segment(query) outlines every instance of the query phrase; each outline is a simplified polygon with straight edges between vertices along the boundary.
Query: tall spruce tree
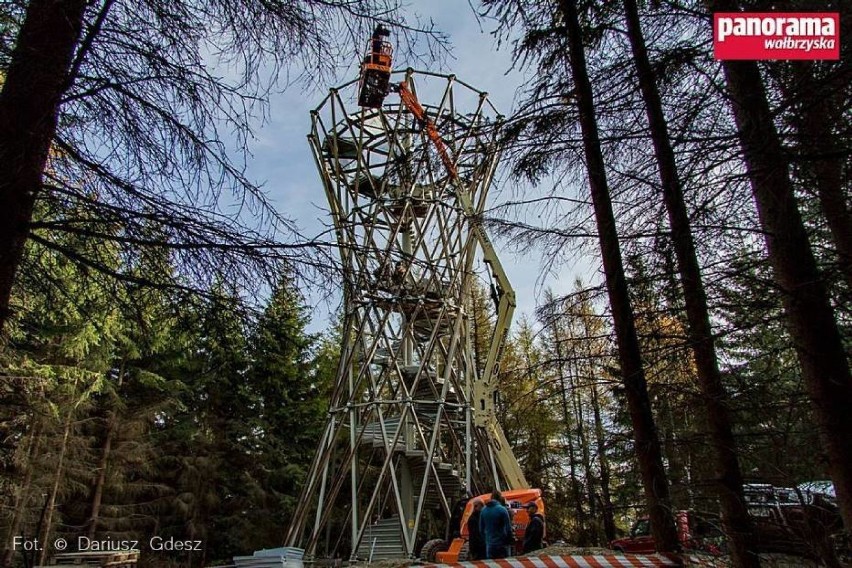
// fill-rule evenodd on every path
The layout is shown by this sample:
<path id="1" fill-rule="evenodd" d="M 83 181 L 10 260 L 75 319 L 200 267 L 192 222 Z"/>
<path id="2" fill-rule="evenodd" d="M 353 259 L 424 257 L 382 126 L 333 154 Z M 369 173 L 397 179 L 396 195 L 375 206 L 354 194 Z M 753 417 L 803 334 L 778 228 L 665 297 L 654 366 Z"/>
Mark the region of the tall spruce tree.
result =
<path id="1" fill-rule="evenodd" d="M 787 322 L 798 356 L 828 460 L 828 468 L 836 488 L 838 503 L 846 525 L 852 527 L 852 439 L 847 434 L 852 428 L 852 376 L 846 350 L 822 276 L 817 267 L 790 178 L 788 159 L 782 146 L 768 101 L 764 82 L 756 61 L 727 61 L 722 62 L 745 163 L 766 241 L 770 260 L 783 300 Z M 706 6 L 710 12 L 739 12 L 739 3 L 733 0 L 706 0 Z"/>
<path id="2" fill-rule="evenodd" d="M 567 38 L 570 64 L 575 87 L 574 95 L 583 134 L 583 142 L 591 195 L 594 207 L 608 293 L 618 348 L 621 371 L 632 422 L 636 453 L 643 481 L 646 502 L 657 551 L 671 551 L 680 549 L 671 510 L 668 479 L 662 460 L 662 453 L 648 394 L 633 312 L 628 292 L 616 225 L 606 175 L 606 168 L 601 148 L 594 103 L 594 96 L 586 65 L 583 35 L 576 2 L 569 0 L 560 0 L 558 5 Z"/>
<path id="3" fill-rule="evenodd" d="M 278 262 L 290 259 L 292 269 L 303 273 L 314 260 L 296 234 L 293 223 L 277 212 L 257 185 L 246 177 L 239 159 L 246 157 L 252 122 L 283 69 L 308 84 L 330 76 L 350 53 L 349 37 L 367 37 L 376 17 L 392 24 L 403 23 L 397 1 L 369 0 L 357 3 L 313 0 L 284 1 L 240 0 L 235 2 L 154 0 L 141 3 L 122 0 L 32 0 L 3 5 L 0 64 L 5 75 L 0 94 L 0 332 L 9 314 L 10 292 L 28 239 L 45 238 L 33 213 L 37 201 L 52 203 L 60 211 L 69 201 L 89 208 L 100 220 L 95 226 L 80 227 L 71 216 L 51 220 L 53 230 L 79 234 L 132 251 L 147 247 L 166 247 L 173 252 L 172 287 L 205 292 L 219 279 L 230 280 L 258 293 L 275 279 Z M 46 242 L 80 264 L 124 282 L 152 284 L 151 280 L 104 263 L 97 250 L 82 254 L 63 247 L 60 239 Z M 404 24 L 400 36 L 403 44 L 420 34 Z M 165 238 L 152 239 L 146 228 L 155 223 Z M 235 202 L 248 205 L 235 214 L 227 208 Z"/>
<path id="4" fill-rule="evenodd" d="M 249 473 L 251 483 L 260 499 L 254 503 L 250 517 L 245 520 L 246 536 L 241 540 L 265 546 L 279 542 L 290 518 L 327 419 L 327 406 L 336 368 L 335 344 L 329 339 L 322 341 L 320 337 L 307 333 L 308 312 L 300 295 L 286 278 L 281 278 L 250 337 L 249 350 L 251 361 L 247 379 L 253 394 L 251 412 L 246 418 L 255 434 L 252 451 L 257 460 Z"/>
<path id="5" fill-rule="evenodd" d="M 690 221 L 679 173 L 658 88 L 656 75 L 652 67 L 641 26 L 639 10 L 636 0 L 623 0 L 628 33 L 639 84 L 644 101 L 662 187 L 662 194 L 670 223 L 672 244 L 675 252 L 687 315 L 687 341 L 692 349 L 704 406 L 718 479 L 718 495 L 723 513 L 722 520 L 728 538 L 734 567 L 758 567 L 760 563 L 756 552 L 754 535 L 743 492 L 743 480 L 726 392 L 719 368 L 709 310 Z"/>
<path id="6" fill-rule="evenodd" d="M 531 90 L 532 107 L 541 104 L 556 109 L 550 117 L 533 116 L 519 122 L 514 134 L 528 126 L 535 139 L 535 156 L 521 156 L 517 169 L 530 172 L 530 177 L 541 177 L 543 163 L 551 163 L 563 154 L 553 145 L 556 134 L 550 121 L 553 114 L 562 119 L 567 115 L 575 116 L 579 124 L 582 148 L 576 149 L 583 157 L 595 223 L 597 241 L 600 249 L 618 349 L 620 369 L 632 422 L 636 454 L 642 478 L 646 501 L 656 545 L 661 552 L 679 549 L 670 502 L 668 481 L 662 458 L 662 453 L 648 394 L 641 355 L 625 276 L 620 242 L 613 209 L 613 201 L 602 146 L 593 90 L 587 65 L 585 39 L 601 32 L 582 25 L 577 2 L 565 1 L 542 4 L 531 2 L 505 2 L 501 0 L 487 0 L 482 3 L 496 15 L 505 29 L 520 22 L 524 36 L 515 49 L 518 62 L 538 61 L 541 79 Z M 559 92 L 551 101 L 546 98 L 550 88 Z M 588 6 L 590 13 L 598 10 L 597 2 Z"/>
<path id="7" fill-rule="evenodd" d="M 110 299 L 110 293 L 93 278 L 62 256 L 33 243 L 26 252 L 41 269 L 19 280 L 16 293 L 23 308 L 13 320 L 8 338 L 0 350 L 0 369 L 5 395 L 0 401 L 0 423 L 11 426 L 3 437 L 9 442 L 17 442 L 4 487 L 11 495 L 12 510 L 5 522 L 3 566 L 12 562 L 16 549 L 10 544 L 15 536 L 27 535 L 47 542 L 64 522 L 65 511 L 61 504 L 70 487 L 86 477 L 91 468 L 91 453 L 85 429 L 95 396 L 103 389 L 119 327 L 117 312 Z M 92 245 L 84 239 L 65 236 L 65 245 L 77 251 Z M 45 563 L 48 548 L 43 546 L 29 562 Z M 20 392 L 13 392 L 16 384 L 21 386 Z"/>

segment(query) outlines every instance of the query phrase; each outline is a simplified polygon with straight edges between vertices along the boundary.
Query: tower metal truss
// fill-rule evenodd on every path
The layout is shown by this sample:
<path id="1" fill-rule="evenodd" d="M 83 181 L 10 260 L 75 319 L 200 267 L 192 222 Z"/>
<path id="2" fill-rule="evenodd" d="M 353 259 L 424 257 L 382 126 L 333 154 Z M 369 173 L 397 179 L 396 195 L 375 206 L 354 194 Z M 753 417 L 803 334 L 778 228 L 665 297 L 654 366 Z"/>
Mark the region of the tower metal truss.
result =
<path id="1" fill-rule="evenodd" d="M 462 495 L 526 483 L 494 415 L 494 371 L 514 307 L 512 287 L 497 285 L 492 291 L 498 302 L 495 332 L 487 351 L 493 360 L 487 371 L 477 370 L 474 353 L 471 293 L 480 256 L 494 273 L 504 274 L 481 225 L 481 216 L 499 157 L 498 131 L 502 119 L 485 94 L 451 76 L 410 70 L 394 73 L 416 97 L 418 88 L 435 102 L 420 104 L 438 132 L 456 169 L 450 173 L 423 121 L 416 118 L 410 107 L 392 95 L 379 109 L 358 108 L 355 81 L 332 90 L 313 112 L 309 141 L 327 197 L 342 261 L 344 308 L 341 353 L 325 429 L 288 533 L 287 545 L 304 547 L 308 557 L 324 555 L 369 558 L 413 556 L 426 536 L 442 536 L 453 506 Z"/>

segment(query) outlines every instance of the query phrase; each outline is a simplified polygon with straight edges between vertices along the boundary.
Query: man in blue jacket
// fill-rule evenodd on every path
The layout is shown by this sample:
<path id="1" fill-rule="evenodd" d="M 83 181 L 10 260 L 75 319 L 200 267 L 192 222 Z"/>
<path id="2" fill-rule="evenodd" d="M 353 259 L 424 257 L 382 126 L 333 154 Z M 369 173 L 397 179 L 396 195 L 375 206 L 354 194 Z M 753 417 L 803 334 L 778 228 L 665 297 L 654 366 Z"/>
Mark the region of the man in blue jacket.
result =
<path id="1" fill-rule="evenodd" d="M 512 523 L 507 509 L 500 504 L 502 496 L 499 490 L 494 490 L 490 499 L 480 514 L 480 532 L 485 542 L 487 559 L 507 558 L 509 546 L 512 540 Z"/>

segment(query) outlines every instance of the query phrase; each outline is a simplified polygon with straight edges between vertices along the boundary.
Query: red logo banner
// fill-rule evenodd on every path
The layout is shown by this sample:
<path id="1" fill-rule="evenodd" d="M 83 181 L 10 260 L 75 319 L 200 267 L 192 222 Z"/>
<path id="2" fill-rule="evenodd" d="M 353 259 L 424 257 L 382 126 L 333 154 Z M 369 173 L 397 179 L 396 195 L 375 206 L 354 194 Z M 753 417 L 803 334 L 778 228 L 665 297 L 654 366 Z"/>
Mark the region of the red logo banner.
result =
<path id="1" fill-rule="evenodd" d="M 780 13 L 735 12 L 731 13 L 715 13 L 713 26 L 714 56 L 718 60 L 839 60 L 839 12 Z"/>

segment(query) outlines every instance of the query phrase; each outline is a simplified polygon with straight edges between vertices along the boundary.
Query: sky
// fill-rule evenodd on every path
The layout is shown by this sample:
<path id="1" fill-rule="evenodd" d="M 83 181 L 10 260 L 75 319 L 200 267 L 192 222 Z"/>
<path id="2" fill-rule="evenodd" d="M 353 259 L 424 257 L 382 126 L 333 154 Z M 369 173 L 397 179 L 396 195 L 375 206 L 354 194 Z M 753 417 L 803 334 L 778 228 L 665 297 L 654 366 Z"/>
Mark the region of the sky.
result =
<path id="1" fill-rule="evenodd" d="M 293 87 L 271 98 L 268 121 L 255 129 L 256 139 L 251 146 L 252 157 L 249 161 L 247 172 L 250 179 L 258 180 L 279 212 L 295 220 L 305 236 L 319 235 L 330 222 L 327 204 L 306 138 L 310 128 L 309 111 L 317 106 L 326 92 L 304 92 L 298 87 Z M 490 100 L 502 114 L 509 116 L 515 106 L 518 89 L 524 85 L 525 73 L 512 69 L 510 46 L 504 43 L 498 50 L 496 38 L 490 33 L 495 27 L 495 22 L 478 18 L 465 0 L 412 0 L 407 10 L 434 22 L 436 28 L 448 35 L 453 54 L 442 64 L 429 67 L 431 71 L 455 74 L 460 79 L 489 94 Z M 526 313 L 532 321 L 537 301 L 548 286 L 558 293 L 569 291 L 577 274 L 587 282 L 596 276 L 588 263 L 581 260 L 579 273 L 576 266 L 563 266 L 557 275 L 544 276 L 536 254 L 517 254 L 498 238 L 494 244 L 516 293 L 518 305 L 514 321 Z M 487 208 L 537 189 L 521 187 L 502 178 L 492 187 Z M 307 292 L 308 302 L 315 307 L 310 328 L 318 332 L 328 325 L 328 308 Z M 349 76 L 338 77 L 337 85 L 357 77 L 357 71 L 354 67 Z M 403 69 L 409 66 L 409 61 L 394 60 L 394 68 Z"/>

